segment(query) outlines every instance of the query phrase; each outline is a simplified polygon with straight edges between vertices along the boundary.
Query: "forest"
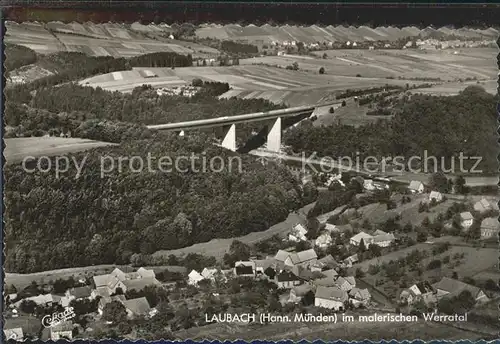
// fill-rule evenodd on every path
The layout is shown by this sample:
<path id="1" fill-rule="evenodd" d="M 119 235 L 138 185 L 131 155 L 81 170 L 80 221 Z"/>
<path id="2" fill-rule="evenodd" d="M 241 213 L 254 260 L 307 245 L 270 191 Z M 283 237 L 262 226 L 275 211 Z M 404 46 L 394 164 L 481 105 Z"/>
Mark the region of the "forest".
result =
<path id="1" fill-rule="evenodd" d="M 458 156 L 461 151 L 467 157 L 479 156 L 483 159 L 476 169 L 485 172 L 494 172 L 498 170 L 497 155 L 497 120 L 496 105 L 499 97 L 486 93 L 480 86 L 469 86 L 457 96 L 442 96 L 414 95 L 403 103 L 396 106 L 396 113 L 391 121 L 381 121 L 357 127 L 345 125 L 337 125 L 316 127 L 306 122 L 287 132 L 284 136 L 285 143 L 296 152 L 317 153 L 318 157 L 325 156 L 336 158 L 346 156 L 355 158 L 358 151 L 361 157 L 374 156 L 378 158 L 400 156 L 407 158 L 414 156 L 423 156 L 424 149 L 428 151 L 428 156 L 443 157 L 445 170 L 450 168 L 452 157 L 456 159 L 456 168 L 458 168 Z M 464 161 L 464 167 L 470 169 L 475 161 Z M 438 165 L 442 164 L 438 159 Z"/>
<path id="2" fill-rule="evenodd" d="M 59 268 L 111 263 L 128 264 L 133 253 L 150 254 L 157 250 L 178 248 L 220 237 L 233 237 L 263 230 L 285 219 L 290 211 L 314 200 L 305 197 L 297 181 L 284 167 L 271 164 L 264 168 L 252 158 L 242 156 L 242 171 L 237 171 L 236 166 L 225 166 L 223 172 L 196 173 L 195 168 L 184 173 L 174 171 L 167 173 L 159 172 L 136 173 L 129 169 L 111 172 L 101 177 L 100 157 L 139 156 L 146 160 L 147 153 L 154 157 L 167 156 L 173 158 L 195 154 L 204 155 L 209 159 L 217 155 L 226 161 L 232 153 L 211 145 L 204 136 L 180 138 L 172 134 L 152 132 L 150 138 L 125 141 L 119 146 L 95 149 L 89 152 L 75 154 L 74 158 L 82 162 L 85 156 L 85 168 L 80 178 L 75 178 L 76 169 L 58 178 L 52 173 L 26 173 L 20 165 L 7 166 L 5 173 L 6 271 L 25 273 Z"/>

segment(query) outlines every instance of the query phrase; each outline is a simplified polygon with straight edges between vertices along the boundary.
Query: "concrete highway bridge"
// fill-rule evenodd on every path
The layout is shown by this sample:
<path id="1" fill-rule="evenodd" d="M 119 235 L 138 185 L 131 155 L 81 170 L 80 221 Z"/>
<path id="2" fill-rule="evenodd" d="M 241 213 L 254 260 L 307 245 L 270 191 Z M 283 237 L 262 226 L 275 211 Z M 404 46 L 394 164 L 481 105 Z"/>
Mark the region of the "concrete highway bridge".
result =
<path id="1" fill-rule="evenodd" d="M 222 147 L 233 151 L 237 151 L 236 140 L 236 128 L 237 124 L 253 122 L 263 122 L 264 128 L 267 132 L 267 150 L 274 152 L 280 152 L 281 146 L 281 136 L 284 119 L 291 119 L 290 123 L 297 122 L 303 119 L 310 117 L 317 108 L 339 105 L 339 102 L 317 105 L 305 106 L 276 110 L 239 115 L 191 121 L 153 125 L 148 126 L 149 129 L 183 132 L 188 130 L 192 130 L 216 127 L 220 127 L 224 128 L 224 137 L 222 141 Z"/>

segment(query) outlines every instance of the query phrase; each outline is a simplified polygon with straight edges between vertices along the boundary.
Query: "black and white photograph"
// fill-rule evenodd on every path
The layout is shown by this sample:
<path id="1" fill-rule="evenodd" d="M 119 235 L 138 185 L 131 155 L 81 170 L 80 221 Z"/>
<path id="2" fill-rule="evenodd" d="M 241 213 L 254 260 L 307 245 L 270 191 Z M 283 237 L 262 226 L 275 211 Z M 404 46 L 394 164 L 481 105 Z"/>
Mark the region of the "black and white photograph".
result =
<path id="1" fill-rule="evenodd" d="M 321 15 L 321 22 L 288 18 L 269 12 L 266 17 L 244 21 L 235 16 L 218 21 L 200 11 L 198 20 L 160 10 L 146 15 L 128 9 L 126 21 L 118 13 L 106 16 L 78 10 L 47 16 L 13 10 L 4 22 L 3 211 L 3 333 L 5 340 L 189 340 L 400 340 L 490 340 L 498 338 L 500 309 L 498 154 L 498 44 L 500 25 L 474 23 L 467 25 L 428 23 L 393 24 L 343 20 L 340 15 Z"/>

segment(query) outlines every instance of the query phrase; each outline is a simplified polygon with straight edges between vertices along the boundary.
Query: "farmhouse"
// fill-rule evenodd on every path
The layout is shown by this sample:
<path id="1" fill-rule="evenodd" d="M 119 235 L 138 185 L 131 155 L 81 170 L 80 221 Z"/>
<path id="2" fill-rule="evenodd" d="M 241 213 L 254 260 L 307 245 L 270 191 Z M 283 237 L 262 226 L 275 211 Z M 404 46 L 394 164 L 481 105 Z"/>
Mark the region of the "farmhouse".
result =
<path id="1" fill-rule="evenodd" d="M 424 281 L 413 285 L 407 289 L 403 290 L 400 295 L 400 301 L 401 303 L 410 305 L 419 301 L 423 300 L 425 304 L 436 301 L 436 296 L 435 298 L 436 291 L 428 281 Z"/>
<path id="2" fill-rule="evenodd" d="M 440 299 L 444 297 L 448 297 L 457 296 L 463 291 L 469 291 L 474 299 L 478 302 L 485 302 L 489 300 L 485 293 L 479 288 L 475 286 L 453 279 L 447 277 L 443 277 L 440 281 L 433 285 L 433 287 L 437 293 L 437 298 Z"/>
<path id="3" fill-rule="evenodd" d="M 321 307 L 335 310 L 336 311 L 343 311 L 345 308 L 345 303 L 348 299 L 348 295 L 345 291 L 338 289 L 340 288 L 332 287 L 318 286 L 316 290 L 315 297 L 315 307 Z"/>
<path id="4" fill-rule="evenodd" d="M 373 240 L 373 236 L 364 232 L 361 232 L 357 234 L 350 238 L 350 244 L 354 246 L 359 246 L 361 241 L 362 240 L 363 240 L 365 247 L 368 248 L 370 244 L 371 244 Z"/>
<path id="5" fill-rule="evenodd" d="M 428 201 L 429 203 L 432 202 L 433 199 L 438 203 L 442 201 L 443 200 L 443 196 L 440 192 L 436 191 L 431 191 L 431 193 L 429 195 Z"/>
<path id="6" fill-rule="evenodd" d="M 110 274 L 93 276 L 93 280 L 96 290 L 98 290 L 97 294 L 104 293 L 101 288 L 107 288 L 110 295 L 116 293 L 117 289 L 121 289 L 124 293 L 129 288 L 141 290 L 147 285 L 159 285 L 160 283 L 156 278 L 153 270 L 148 270 L 141 267 L 137 271 L 126 273 L 116 267 Z"/>
<path id="7" fill-rule="evenodd" d="M 340 231 L 337 227 L 336 225 L 328 223 L 326 223 L 325 226 L 324 230 L 328 232 L 329 233 L 339 232 Z"/>
<path id="8" fill-rule="evenodd" d="M 413 193 L 422 193 L 424 190 L 425 189 L 423 183 L 419 181 L 411 181 L 409 186 L 408 189 Z"/>
<path id="9" fill-rule="evenodd" d="M 253 260 L 251 261 L 255 263 L 255 271 L 256 275 L 265 275 L 265 270 L 275 265 L 275 263 L 274 259 L 263 259 L 261 260 Z"/>
<path id="10" fill-rule="evenodd" d="M 462 212 L 461 214 L 460 212 L 460 217 L 461 225 L 463 229 L 468 229 L 473 223 L 474 218 L 470 212 Z"/>
<path id="11" fill-rule="evenodd" d="M 35 302 L 35 304 L 43 306 L 51 306 L 56 304 L 60 304 L 61 296 L 49 294 L 41 294 L 37 296 L 28 297 L 24 299 L 20 300 L 13 304 L 17 309 L 23 301 L 31 301 Z"/>
<path id="12" fill-rule="evenodd" d="M 481 239 L 489 239 L 497 236 L 500 230 L 500 223 L 499 223 L 497 218 L 493 217 L 488 217 L 490 218 L 485 218 L 481 223 L 480 232 L 481 230 Z"/>
<path id="13" fill-rule="evenodd" d="M 364 289 L 356 288 L 357 287 L 353 288 L 349 291 L 350 301 L 355 307 L 359 307 L 361 305 L 367 306 L 369 303 L 371 299 L 371 295 L 368 290 L 369 289 Z"/>
<path id="14" fill-rule="evenodd" d="M 139 298 L 122 301 L 122 303 L 125 307 L 127 312 L 127 317 L 132 319 L 133 318 L 140 316 L 148 315 L 151 311 L 150 305 L 145 297 L 141 297 Z"/>
<path id="15" fill-rule="evenodd" d="M 332 269 L 337 268 L 339 267 L 339 263 L 334 259 L 332 255 L 328 255 L 324 257 L 320 259 L 319 259 L 315 265 L 311 266 L 311 270 L 314 271 L 314 270 L 319 268 L 319 271 L 327 269 Z"/>

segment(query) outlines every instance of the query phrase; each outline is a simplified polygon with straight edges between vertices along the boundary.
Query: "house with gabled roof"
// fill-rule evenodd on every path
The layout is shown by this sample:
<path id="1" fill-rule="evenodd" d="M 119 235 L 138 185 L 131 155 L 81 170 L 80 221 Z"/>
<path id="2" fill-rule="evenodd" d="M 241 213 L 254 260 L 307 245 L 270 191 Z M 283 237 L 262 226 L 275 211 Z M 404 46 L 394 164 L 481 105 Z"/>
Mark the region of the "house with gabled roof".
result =
<path id="1" fill-rule="evenodd" d="M 320 248 L 323 249 L 327 248 L 328 247 L 332 244 L 333 241 L 331 236 L 330 233 L 326 232 L 323 232 L 315 241 L 315 245 Z"/>
<path id="2" fill-rule="evenodd" d="M 482 220 L 480 228 L 481 234 L 481 239 L 486 240 L 484 239 L 497 238 L 498 234 L 500 230 L 500 223 L 497 218 L 493 217 L 489 217 Z"/>
<path id="3" fill-rule="evenodd" d="M 325 308 L 332 309 L 336 311 L 341 311 L 345 310 L 345 302 L 348 301 L 348 296 L 347 292 L 335 287 L 317 286 L 315 294 L 315 306 Z"/>
<path id="4" fill-rule="evenodd" d="M 358 262 L 359 260 L 357 252 L 356 254 L 350 256 L 346 258 L 345 258 L 343 262 L 346 267 L 351 267 L 353 264 Z"/>
<path id="5" fill-rule="evenodd" d="M 391 245 L 396 239 L 394 235 L 391 233 L 387 234 L 382 234 L 373 236 L 372 239 L 371 243 L 378 246 L 383 247 L 387 247 Z"/>
<path id="6" fill-rule="evenodd" d="M 287 289 L 294 287 L 294 286 L 302 284 L 302 283 L 301 279 L 292 272 L 287 270 L 283 270 L 275 276 L 275 283 L 277 284 L 278 288 Z"/>
<path id="7" fill-rule="evenodd" d="M 65 295 L 67 297 L 71 299 L 77 300 L 86 299 L 91 299 L 92 297 L 92 289 L 88 286 L 84 286 L 80 287 L 77 287 L 66 290 Z"/>
<path id="8" fill-rule="evenodd" d="M 313 288 L 310 284 L 302 284 L 304 285 L 299 285 L 294 287 L 290 289 L 290 292 L 289 297 L 287 301 L 289 303 L 295 303 L 295 304 L 299 303 L 302 299 L 307 293 L 312 292 Z"/>
<path id="9" fill-rule="evenodd" d="M 294 242 L 307 241 L 307 239 L 306 235 L 309 231 L 301 224 L 299 223 L 294 226 L 292 230 L 289 234 L 287 239 Z"/>
<path id="10" fill-rule="evenodd" d="M 474 210 L 480 213 L 484 213 L 488 211 L 493 209 L 493 207 L 492 205 L 487 199 L 483 198 L 482 199 L 475 203 L 474 206 Z"/>
<path id="11" fill-rule="evenodd" d="M 411 181 L 408 188 L 412 193 L 423 193 L 425 188 L 423 183 L 419 181 L 414 181 L 416 180 L 412 181 Z"/>
<path id="12" fill-rule="evenodd" d="M 442 201 L 444 197 L 443 194 L 437 191 L 431 191 L 428 198 L 427 202 L 429 203 L 433 200 L 438 203 Z"/>
<path id="13" fill-rule="evenodd" d="M 461 225 L 464 230 L 469 228 L 472 226 L 474 219 L 471 213 L 467 211 L 468 212 L 464 212 L 460 213 L 460 217 Z"/>
<path id="14" fill-rule="evenodd" d="M 194 270 L 192 270 L 188 275 L 188 282 L 186 282 L 190 285 L 197 286 L 200 281 L 204 280 L 204 278 L 198 271 Z"/>
<path id="15" fill-rule="evenodd" d="M 106 304 L 111 303 L 109 302 L 117 301 L 121 303 L 126 300 L 125 296 L 122 294 L 118 294 L 120 295 L 116 295 L 109 297 L 104 297 L 99 300 L 98 307 L 98 312 L 101 316 L 103 314 L 103 310 Z"/>
<path id="16" fill-rule="evenodd" d="M 434 284 L 433 287 L 436 291 L 438 300 L 444 297 L 449 297 L 458 296 L 461 292 L 465 291 L 469 291 L 474 299 L 478 302 L 486 302 L 490 300 L 487 296 L 479 287 L 468 284 L 458 280 L 446 277 L 443 277 L 440 281 Z"/>
<path id="17" fill-rule="evenodd" d="M 361 241 L 362 239 L 363 241 L 365 246 L 367 249 L 372 242 L 373 238 L 373 236 L 369 234 L 362 231 L 361 232 L 351 237 L 349 241 L 351 245 L 355 246 L 359 246 Z"/>
<path id="18" fill-rule="evenodd" d="M 317 255 L 313 248 L 299 252 L 290 252 L 279 250 L 275 258 L 277 261 L 281 261 L 287 266 L 294 266 L 298 265 L 307 266 L 313 264 L 317 261 Z"/>
<path id="19" fill-rule="evenodd" d="M 399 300 L 402 303 L 409 305 L 411 305 L 422 300 L 426 304 L 435 303 L 437 300 L 436 295 L 436 291 L 431 284 L 427 281 L 423 281 L 415 284 L 404 290 L 400 293 Z"/>
<path id="20" fill-rule="evenodd" d="M 24 339 L 24 335 L 23 331 L 21 327 L 17 327 L 17 328 L 4 329 L 4 333 L 6 341 L 11 339 L 17 341 L 23 341 Z"/>
<path id="21" fill-rule="evenodd" d="M 238 261 L 235 263 L 234 274 L 235 276 L 240 277 L 255 277 L 256 271 L 256 269 L 255 262 L 251 261 Z"/>
<path id="22" fill-rule="evenodd" d="M 50 327 L 50 339 L 53 341 L 57 341 L 62 339 L 66 339 L 70 340 L 73 339 L 73 326 L 74 328 L 72 321 L 65 321 Z"/>
<path id="23" fill-rule="evenodd" d="M 145 297 L 142 297 L 138 298 L 122 301 L 123 306 L 124 305 L 127 312 L 127 317 L 129 318 L 133 318 L 141 316 L 146 316 L 150 314 L 151 308 L 149 304 L 149 303 Z"/>
<path id="24" fill-rule="evenodd" d="M 335 279 L 335 284 L 342 290 L 349 291 L 355 287 L 356 286 L 356 282 L 354 277 L 352 276 L 348 276 L 344 277 L 338 276 L 336 280 Z"/>
<path id="25" fill-rule="evenodd" d="M 371 295 L 368 289 L 362 289 L 355 287 L 348 292 L 350 299 L 351 304 L 356 307 L 358 307 L 361 305 L 366 306 L 370 303 L 371 297 Z"/>

